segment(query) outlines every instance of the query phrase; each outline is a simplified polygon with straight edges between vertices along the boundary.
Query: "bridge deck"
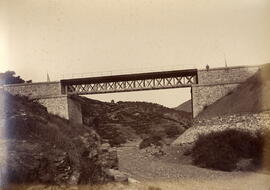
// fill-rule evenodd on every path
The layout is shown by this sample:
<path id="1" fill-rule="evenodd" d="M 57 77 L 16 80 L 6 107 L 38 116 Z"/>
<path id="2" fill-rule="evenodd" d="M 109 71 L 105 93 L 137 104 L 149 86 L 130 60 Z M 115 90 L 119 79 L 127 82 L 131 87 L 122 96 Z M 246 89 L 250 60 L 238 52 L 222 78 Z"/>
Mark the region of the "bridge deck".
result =
<path id="1" fill-rule="evenodd" d="M 87 94 L 110 93 L 117 92 L 133 91 L 146 90 L 162 89 L 173 88 L 188 87 L 198 82 L 197 77 L 197 69 L 191 69 L 189 70 L 180 70 L 160 72 L 143 73 L 135 74 L 130 74 L 110 76 L 95 77 L 83 78 L 69 79 L 61 80 L 62 93 L 67 94 L 76 94 L 80 95 Z"/>

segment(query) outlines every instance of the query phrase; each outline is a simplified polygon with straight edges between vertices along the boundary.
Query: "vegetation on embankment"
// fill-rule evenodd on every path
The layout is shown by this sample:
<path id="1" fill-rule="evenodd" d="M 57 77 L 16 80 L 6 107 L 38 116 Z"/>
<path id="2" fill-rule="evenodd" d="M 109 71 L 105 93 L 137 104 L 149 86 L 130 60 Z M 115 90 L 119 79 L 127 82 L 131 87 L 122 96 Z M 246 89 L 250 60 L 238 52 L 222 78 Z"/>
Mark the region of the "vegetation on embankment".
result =
<path id="1" fill-rule="evenodd" d="M 270 146 L 269 133 L 264 132 L 270 130 L 270 112 L 263 112 L 254 114 L 250 113 L 229 115 L 225 115 L 221 117 L 214 117 L 210 119 L 198 120 L 194 122 L 194 126 L 188 129 L 173 142 L 172 144 L 176 146 L 180 146 L 185 149 L 187 154 L 192 153 L 194 162 L 196 165 L 208 168 L 230 171 L 237 169 L 240 161 L 240 165 L 244 163 L 248 164 L 250 160 L 254 160 L 253 163 L 257 163 L 251 167 L 255 168 L 255 165 L 259 166 L 262 164 L 262 169 L 270 170 Z M 241 156 L 246 154 L 246 152 L 250 152 L 249 156 Z M 262 160 L 259 159 L 260 155 L 262 156 Z M 261 155 L 263 149 L 263 155 Z"/>
<path id="2" fill-rule="evenodd" d="M 90 184 L 104 182 L 108 179 L 104 171 L 109 167 L 107 158 L 103 156 L 100 147 L 100 137 L 93 130 L 86 126 L 77 124 L 75 125 L 66 120 L 54 115 L 49 114 L 45 108 L 36 102 L 28 100 L 26 97 L 13 96 L 1 90 L 0 95 L 0 127 L 1 131 L 0 142 L 0 147 L 1 151 L 0 155 L 1 183 L 6 187 L 10 184 L 56 184 L 54 185 Z"/>
<path id="3" fill-rule="evenodd" d="M 26 81 L 19 76 L 14 76 L 17 74 L 13 71 L 7 71 L 3 73 L 0 72 L 0 85 L 11 84 L 26 83 L 24 82 L 29 83 L 30 83 L 33 81 L 31 80 Z"/>
<path id="4" fill-rule="evenodd" d="M 191 151 L 191 155 L 193 159 L 194 164 L 202 167 L 220 170 L 227 171 L 232 171 L 237 169 L 241 163 L 239 164 L 240 161 L 246 165 L 241 167 L 246 167 L 240 169 L 244 169 L 251 170 L 262 166 L 263 160 L 263 150 L 265 145 L 265 141 L 264 134 L 258 132 L 254 134 L 246 131 L 242 131 L 233 129 L 212 133 L 205 135 L 200 135 L 194 146 Z"/>

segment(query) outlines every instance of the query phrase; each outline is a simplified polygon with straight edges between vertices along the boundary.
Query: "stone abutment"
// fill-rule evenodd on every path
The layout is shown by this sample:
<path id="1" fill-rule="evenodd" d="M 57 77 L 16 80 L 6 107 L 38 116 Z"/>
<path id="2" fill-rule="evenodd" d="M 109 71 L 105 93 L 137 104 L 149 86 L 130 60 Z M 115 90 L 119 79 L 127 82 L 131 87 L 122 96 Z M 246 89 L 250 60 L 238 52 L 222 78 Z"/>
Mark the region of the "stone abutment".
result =
<path id="1" fill-rule="evenodd" d="M 259 70 L 259 66 L 241 66 L 237 67 L 231 67 L 215 68 L 206 70 L 198 70 L 198 84 L 192 86 L 191 93 L 192 98 L 193 118 L 195 117 L 208 106 L 212 104 L 218 100 L 232 92 L 235 89 L 242 83 L 244 83 L 247 79 L 251 77 Z"/>
<path id="2" fill-rule="evenodd" d="M 33 100 L 37 100 L 40 104 L 46 107 L 48 112 L 69 120 L 74 123 L 82 123 L 82 116 L 81 107 L 80 103 L 76 101 L 71 97 L 67 95 L 63 95 L 61 92 L 61 86 L 60 82 L 45 82 L 41 83 L 26 83 L 20 84 L 6 85 L 4 86 L 4 90 L 5 90 L 11 94 L 14 95 L 26 96 Z"/>

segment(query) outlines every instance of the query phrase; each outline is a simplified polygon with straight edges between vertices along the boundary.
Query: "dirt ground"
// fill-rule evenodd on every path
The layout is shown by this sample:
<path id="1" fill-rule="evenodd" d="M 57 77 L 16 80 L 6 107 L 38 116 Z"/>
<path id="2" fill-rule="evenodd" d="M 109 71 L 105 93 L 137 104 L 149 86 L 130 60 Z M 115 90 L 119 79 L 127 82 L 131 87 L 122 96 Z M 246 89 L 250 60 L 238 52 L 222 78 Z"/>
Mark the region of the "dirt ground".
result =
<path id="1" fill-rule="evenodd" d="M 134 143 L 129 143 L 122 147 L 117 148 L 119 159 L 119 164 L 120 170 L 128 174 L 129 177 L 133 179 L 130 183 L 110 183 L 103 185 L 98 185 L 94 186 L 88 185 L 82 185 L 72 188 L 67 188 L 67 190 L 270 190 L 270 176 L 263 173 L 241 172 L 223 172 L 200 168 L 192 165 L 190 160 L 191 159 L 183 155 L 182 151 L 177 151 L 180 149 L 169 147 L 165 149 L 166 155 L 158 157 L 149 156 L 149 153 L 138 149 L 138 142 Z M 21 186 L 13 188 L 15 190 L 56 190 L 63 189 L 56 186 L 36 185 L 32 185 L 29 187 L 25 187 Z"/>
<path id="2" fill-rule="evenodd" d="M 138 142 L 133 142 L 118 148 L 119 164 L 119 169 L 122 171 L 127 173 L 130 177 L 139 181 L 143 184 L 146 184 L 151 190 L 151 186 L 163 189 L 239 189 L 270 190 L 270 176 L 262 173 L 244 172 L 225 172 L 206 169 L 193 166 L 189 157 L 183 155 L 183 151 L 176 147 L 169 147 L 165 148 L 166 155 L 158 157 L 151 156 L 145 151 L 139 150 L 138 146 Z"/>

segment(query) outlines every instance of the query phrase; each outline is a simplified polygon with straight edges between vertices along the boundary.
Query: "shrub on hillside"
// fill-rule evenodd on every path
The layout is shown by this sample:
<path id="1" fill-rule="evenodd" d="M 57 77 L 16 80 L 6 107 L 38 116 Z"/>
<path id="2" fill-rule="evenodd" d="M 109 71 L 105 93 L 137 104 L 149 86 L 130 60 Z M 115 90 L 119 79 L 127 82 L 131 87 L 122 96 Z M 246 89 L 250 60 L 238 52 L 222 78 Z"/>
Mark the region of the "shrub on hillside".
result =
<path id="1" fill-rule="evenodd" d="M 268 130 L 264 132 L 264 145 L 263 150 L 262 165 L 262 169 L 267 172 L 270 173 L 270 130 Z"/>
<path id="2" fill-rule="evenodd" d="M 258 167 L 261 163 L 264 141 L 263 137 L 261 133 L 252 134 L 247 132 L 231 129 L 225 131 L 219 132 L 211 133 L 207 135 L 200 135 L 191 152 L 194 164 L 202 167 L 220 170 L 225 171 L 231 171 L 237 169 L 237 163 L 242 159 L 252 159 L 252 164 Z"/>
<path id="3" fill-rule="evenodd" d="M 154 135 L 152 136 L 151 136 L 147 138 L 143 139 L 144 140 L 140 143 L 139 148 L 142 149 L 152 145 L 161 146 L 162 146 L 162 141 L 161 143 L 162 138 L 160 136 Z"/>
<path id="4" fill-rule="evenodd" d="M 112 147 L 119 146 L 122 144 L 126 143 L 127 141 L 127 139 L 123 136 L 119 135 L 114 138 L 109 139 L 109 143 Z"/>
<path id="5" fill-rule="evenodd" d="M 106 139 L 108 140 L 110 145 L 113 146 L 118 146 L 127 142 L 127 138 L 120 132 L 119 131 L 114 125 L 101 125 L 97 128 L 94 128 L 96 132 L 100 135 L 102 139 Z"/>
<path id="6" fill-rule="evenodd" d="M 17 74 L 13 71 L 7 71 L 4 73 L 0 73 L 0 85 L 7 84 L 11 84 L 26 83 L 24 82 L 29 83 L 30 83 L 33 81 L 31 80 L 26 81 L 24 80 L 19 76 L 14 76 Z"/>
<path id="7" fill-rule="evenodd" d="M 165 133 L 167 134 L 167 137 L 172 138 L 178 136 L 184 132 L 183 128 L 181 131 L 181 128 L 176 126 L 171 126 L 165 129 Z"/>

